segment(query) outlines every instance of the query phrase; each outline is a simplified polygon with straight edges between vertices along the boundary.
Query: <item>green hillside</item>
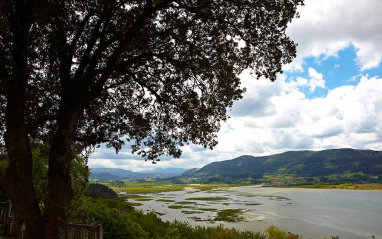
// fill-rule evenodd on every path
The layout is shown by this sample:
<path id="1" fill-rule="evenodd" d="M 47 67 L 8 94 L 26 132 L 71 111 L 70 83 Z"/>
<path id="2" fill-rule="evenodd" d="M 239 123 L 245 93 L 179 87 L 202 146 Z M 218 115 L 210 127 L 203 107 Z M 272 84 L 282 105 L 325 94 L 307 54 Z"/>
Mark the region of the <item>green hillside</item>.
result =
<path id="1" fill-rule="evenodd" d="M 328 181 L 332 180 L 342 182 L 367 182 L 380 180 L 382 176 L 382 152 L 369 150 L 339 149 L 316 151 L 293 151 L 275 155 L 259 157 L 249 156 L 245 155 L 231 160 L 211 163 L 198 170 L 188 172 L 187 175 L 182 175 L 183 178 L 189 178 L 202 179 L 206 182 L 239 182 L 247 180 L 251 181 L 264 182 L 270 178 L 283 176 L 288 179 L 293 178 L 304 178 L 312 182 Z"/>

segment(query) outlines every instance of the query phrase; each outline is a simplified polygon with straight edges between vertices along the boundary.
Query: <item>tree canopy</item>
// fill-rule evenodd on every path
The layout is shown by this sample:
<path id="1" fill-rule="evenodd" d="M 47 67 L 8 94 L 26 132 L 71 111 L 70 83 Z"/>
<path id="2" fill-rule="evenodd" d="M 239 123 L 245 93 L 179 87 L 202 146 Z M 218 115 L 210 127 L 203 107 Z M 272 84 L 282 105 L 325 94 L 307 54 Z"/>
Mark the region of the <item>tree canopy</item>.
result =
<path id="1" fill-rule="evenodd" d="M 0 2 L 0 130 L 5 135 L 1 145 L 6 149 L 10 162 L 5 178 L 5 185 L 13 203 L 18 221 L 33 226 L 26 226 L 27 234 L 37 233 L 45 224 L 45 237 L 55 238 L 59 226 L 66 222 L 66 208 L 73 196 L 70 173 L 70 163 L 78 152 L 89 150 L 103 142 L 119 151 L 126 140 L 132 145 L 132 151 L 152 160 L 163 154 L 179 157 L 181 153 L 180 146 L 190 142 L 212 148 L 217 144 L 216 135 L 220 127 L 220 121 L 227 119 L 226 111 L 236 100 L 241 99 L 244 91 L 237 76 L 243 69 L 250 68 L 258 78 L 263 76 L 273 81 L 281 70 L 282 65 L 291 61 L 296 55 L 296 44 L 285 35 L 286 26 L 296 15 L 297 7 L 303 4 L 303 0 L 274 0 L 270 1 L 250 0 L 101 0 L 87 1 L 8 0 Z M 40 212 L 33 186 L 31 142 L 47 143 L 51 145 L 49 155 L 48 194 L 44 209 Z M 44 238 L 41 234 L 34 238 Z"/>
<path id="2" fill-rule="evenodd" d="M 48 140 L 55 131 L 60 108 L 67 107 L 81 108 L 73 140 L 83 146 L 94 145 L 104 142 L 120 150 L 123 137 L 133 141 L 134 150 L 152 159 L 163 153 L 179 156 L 178 146 L 187 141 L 213 148 L 216 144 L 215 135 L 219 128 L 219 121 L 226 119 L 226 108 L 232 105 L 232 101 L 241 98 L 243 92 L 237 74 L 247 68 L 252 68 L 258 77 L 263 76 L 273 80 L 281 69 L 281 64 L 290 62 L 295 55 L 295 45 L 285 34 L 286 24 L 296 15 L 296 7 L 302 0 L 276 1 L 168 1 L 121 1 L 103 0 L 95 4 L 91 1 L 71 1 L 47 2 L 44 10 L 37 6 L 36 12 L 28 12 L 29 24 L 26 32 L 28 76 L 25 121 L 27 133 L 37 140 Z M 2 84 L 4 87 L 6 78 L 12 74 L 12 31 L 9 17 L 2 18 L 1 65 Z M 18 6 L 2 5 L 2 12 Z M 4 111 L 2 110 L 2 122 L 4 122 Z"/>

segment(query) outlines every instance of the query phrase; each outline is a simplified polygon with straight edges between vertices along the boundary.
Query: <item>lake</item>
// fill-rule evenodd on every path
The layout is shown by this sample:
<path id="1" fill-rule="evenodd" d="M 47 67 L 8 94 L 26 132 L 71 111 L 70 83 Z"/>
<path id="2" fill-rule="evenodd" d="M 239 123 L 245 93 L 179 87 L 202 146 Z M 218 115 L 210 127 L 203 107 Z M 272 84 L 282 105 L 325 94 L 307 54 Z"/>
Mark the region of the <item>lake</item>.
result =
<path id="1" fill-rule="evenodd" d="M 382 239 L 382 191 L 350 190 L 303 189 L 283 188 L 264 188 L 256 186 L 245 186 L 221 190 L 196 191 L 191 188 L 181 191 L 144 194 L 154 200 L 144 201 L 143 205 L 135 207 L 144 211 L 155 211 L 164 220 L 175 220 L 186 221 L 193 225 L 214 226 L 220 223 L 228 227 L 244 230 L 260 231 L 264 232 L 269 226 L 274 225 L 284 230 L 293 232 L 307 238 L 330 238 L 330 236 L 338 236 L 342 239 L 370 239 L 372 235 Z M 232 222 L 214 221 L 218 212 L 227 209 L 239 209 L 243 212 L 241 222 Z"/>

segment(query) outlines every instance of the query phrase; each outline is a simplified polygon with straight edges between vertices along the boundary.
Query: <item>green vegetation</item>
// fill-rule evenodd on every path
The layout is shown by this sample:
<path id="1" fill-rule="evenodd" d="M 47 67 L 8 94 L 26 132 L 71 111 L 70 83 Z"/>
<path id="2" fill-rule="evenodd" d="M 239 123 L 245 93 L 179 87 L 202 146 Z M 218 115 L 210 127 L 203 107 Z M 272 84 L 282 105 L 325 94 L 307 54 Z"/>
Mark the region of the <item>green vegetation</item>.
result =
<path id="1" fill-rule="evenodd" d="M 121 180 L 109 182 L 97 182 L 103 184 L 109 187 L 119 194 L 119 192 L 134 193 L 157 193 L 162 192 L 177 191 L 187 189 L 198 191 L 199 190 L 203 191 L 210 190 L 216 190 L 223 189 L 235 186 L 236 185 L 218 184 L 201 184 L 197 185 L 181 184 L 175 184 L 171 181 L 166 181 L 160 180 L 158 181 L 154 179 L 128 179 L 124 180 Z"/>
<path id="2" fill-rule="evenodd" d="M 200 211 L 180 211 L 184 214 L 199 214 L 203 212 Z"/>
<path id="3" fill-rule="evenodd" d="M 164 202 L 175 202 L 175 200 L 165 199 L 159 199 L 155 201 Z"/>
<path id="4" fill-rule="evenodd" d="M 218 201 L 227 200 L 230 198 L 224 197 L 194 197 L 192 198 L 188 198 L 184 200 L 188 200 L 201 201 Z"/>
<path id="5" fill-rule="evenodd" d="M 180 202 L 176 202 L 175 204 L 179 204 L 183 205 L 187 204 L 185 205 L 190 204 L 198 204 L 196 202 L 184 201 L 178 201 Z"/>
<path id="6" fill-rule="evenodd" d="M 148 196 L 137 194 L 129 194 L 125 195 L 122 195 L 118 198 L 123 199 L 135 199 L 146 198 L 150 198 L 152 197 Z"/>
<path id="7" fill-rule="evenodd" d="M 198 210 L 205 211 L 210 211 L 214 212 L 218 210 L 214 208 L 198 208 Z"/>
<path id="8" fill-rule="evenodd" d="M 187 206 L 177 205 L 171 205 L 167 207 L 173 209 L 178 209 L 191 208 L 191 206 Z"/>
<path id="9" fill-rule="evenodd" d="M 290 232 L 286 232 L 274 226 L 270 226 L 266 231 L 267 235 L 268 235 L 267 239 L 301 239 L 302 237 L 296 234 L 294 234 Z"/>
<path id="10" fill-rule="evenodd" d="M 112 190 L 106 186 L 101 184 L 92 184 L 94 183 L 90 184 L 84 194 L 86 196 L 91 197 L 97 199 L 97 198 L 110 199 L 114 199 L 118 198 L 118 195 Z"/>
<path id="11" fill-rule="evenodd" d="M 214 220 L 217 221 L 235 222 L 239 222 L 244 220 L 244 217 L 240 216 L 243 214 L 243 210 L 239 209 L 225 209 L 227 210 L 222 210 L 217 213 L 217 215 Z"/>
<path id="12" fill-rule="evenodd" d="M 154 199 L 150 198 L 135 198 L 132 200 L 139 201 L 151 201 Z"/>
<path id="13" fill-rule="evenodd" d="M 161 192 L 172 191 L 177 191 L 182 190 L 188 185 L 170 185 L 172 184 L 167 185 L 162 183 L 146 182 L 148 183 L 138 183 L 136 182 L 129 184 L 129 181 L 123 181 L 123 185 L 122 183 L 118 183 L 114 182 L 106 183 L 102 183 L 108 186 L 116 192 L 139 193 Z M 117 181 L 120 182 L 122 181 Z"/>

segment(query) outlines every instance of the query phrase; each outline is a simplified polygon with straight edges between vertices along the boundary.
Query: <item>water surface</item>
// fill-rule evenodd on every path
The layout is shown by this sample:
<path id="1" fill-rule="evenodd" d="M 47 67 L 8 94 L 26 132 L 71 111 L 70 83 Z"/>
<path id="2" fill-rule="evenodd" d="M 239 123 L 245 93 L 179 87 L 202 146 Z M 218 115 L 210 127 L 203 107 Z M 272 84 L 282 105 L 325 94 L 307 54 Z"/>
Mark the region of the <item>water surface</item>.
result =
<path id="1" fill-rule="evenodd" d="M 175 219 L 188 222 L 193 225 L 215 226 L 221 223 L 228 227 L 233 227 L 243 230 L 263 231 L 270 226 L 274 225 L 284 230 L 299 234 L 307 238 L 323 238 L 337 235 L 342 239 L 370 239 L 372 234 L 378 238 L 382 238 L 382 191 L 317 189 L 263 188 L 255 186 L 247 186 L 221 190 L 195 191 L 191 188 L 181 191 L 150 194 L 153 199 L 136 208 L 146 211 L 157 211 L 162 219 L 171 221 Z M 242 209 L 244 221 L 232 223 L 218 221 L 214 221 L 217 212 L 226 209 Z M 167 200 L 173 200 L 176 202 L 163 202 Z M 220 200 L 213 200 L 213 198 L 220 198 Z M 155 201 L 159 199 L 164 201 Z M 207 198 L 205 200 L 199 198 Z M 191 199 L 196 198 L 200 200 Z"/>

